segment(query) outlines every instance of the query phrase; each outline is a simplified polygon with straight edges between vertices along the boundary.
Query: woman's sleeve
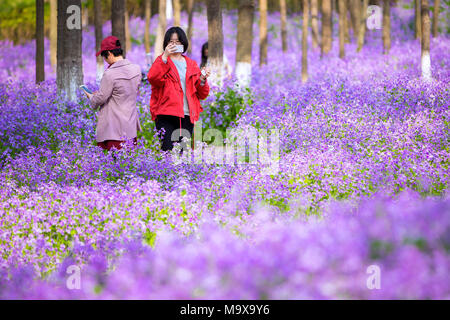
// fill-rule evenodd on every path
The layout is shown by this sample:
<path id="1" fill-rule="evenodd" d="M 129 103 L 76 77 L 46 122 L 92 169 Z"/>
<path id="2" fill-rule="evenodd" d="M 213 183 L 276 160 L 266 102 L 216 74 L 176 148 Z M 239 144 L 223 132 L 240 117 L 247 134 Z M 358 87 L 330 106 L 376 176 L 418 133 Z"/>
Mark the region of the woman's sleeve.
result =
<path id="1" fill-rule="evenodd" d="M 168 64 L 163 62 L 163 61 L 160 54 L 152 65 L 149 71 L 147 76 L 149 83 L 153 86 L 159 87 L 163 86 L 165 81 L 164 75 L 170 71 L 170 68 Z"/>
<path id="2" fill-rule="evenodd" d="M 105 72 L 101 80 L 100 86 L 99 90 L 93 93 L 91 97 L 90 102 L 91 106 L 95 108 L 104 105 L 109 98 L 111 97 L 113 89 L 113 80 L 112 80 L 107 72 Z"/>

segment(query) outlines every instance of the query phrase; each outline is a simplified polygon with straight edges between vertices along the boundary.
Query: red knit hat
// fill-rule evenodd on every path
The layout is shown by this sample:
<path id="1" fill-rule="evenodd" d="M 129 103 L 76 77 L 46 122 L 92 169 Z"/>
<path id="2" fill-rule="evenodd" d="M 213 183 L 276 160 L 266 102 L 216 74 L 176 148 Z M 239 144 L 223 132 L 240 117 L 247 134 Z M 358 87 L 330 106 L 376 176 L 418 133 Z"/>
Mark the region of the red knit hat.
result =
<path id="1" fill-rule="evenodd" d="M 108 36 L 108 37 L 102 40 L 101 44 L 100 49 L 96 54 L 96 56 L 98 56 L 100 55 L 102 51 L 108 50 L 119 49 L 121 48 L 121 46 L 117 46 L 116 44 L 119 39 L 117 37 L 113 36 Z"/>

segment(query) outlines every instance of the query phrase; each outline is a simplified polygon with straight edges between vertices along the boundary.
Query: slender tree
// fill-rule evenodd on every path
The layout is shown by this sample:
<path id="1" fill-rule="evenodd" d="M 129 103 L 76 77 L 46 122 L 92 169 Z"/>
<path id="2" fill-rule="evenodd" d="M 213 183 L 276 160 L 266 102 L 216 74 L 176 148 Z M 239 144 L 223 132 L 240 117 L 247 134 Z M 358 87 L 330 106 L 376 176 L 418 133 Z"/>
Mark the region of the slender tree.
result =
<path id="1" fill-rule="evenodd" d="M 57 56 L 56 57 L 57 51 L 57 0 L 50 0 L 50 28 L 49 32 L 50 44 L 50 56 L 51 64 L 53 69 L 56 70 L 56 66 L 57 62 L 56 60 Z"/>
<path id="2" fill-rule="evenodd" d="M 420 1 L 422 0 L 414 0 L 415 12 L 415 36 L 417 39 L 421 39 L 421 14 Z"/>
<path id="3" fill-rule="evenodd" d="M 124 11 L 125 19 L 124 18 L 125 24 L 125 46 L 129 52 L 129 49 L 130 51 L 132 46 L 131 41 L 131 36 L 129 28 L 129 19 L 130 15 L 128 9 L 127 1 L 125 0 L 125 7 Z"/>
<path id="4" fill-rule="evenodd" d="M 358 36 L 360 20 L 360 10 L 361 4 L 360 0 L 349 0 L 350 7 L 349 5 L 351 19 L 351 23 L 353 31 L 353 37 L 356 41 Z"/>
<path id="5" fill-rule="evenodd" d="M 287 19 L 286 4 L 286 0 L 280 0 L 280 6 L 281 26 L 281 33 L 282 47 L 282 51 L 285 52 L 287 51 Z"/>
<path id="6" fill-rule="evenodd" d="M 364 39 L 365 35 L 366 27 L 367 16 L 368 0 L 363 0 L 362 6 L 361 7 L 361 11 L 360 15 L 361 21 L 359 28 L 358 37 L 358 43 L 357 52 L 361 51 L 362 48 L 364 44 Z"/>
<path id="7" fill-rule="evenodd" d="M 95 30 L 96 48 L 96 52 L 100 50 L 101 42 L 103 37 L 102 26 L 103 26 L 102 15 L 101 0 L 94 0 L 94 22 Z M 97 59 L 97 71 L 96 75 L 97 81 L 98 83 L 101 79 L 103 74 L 104 65 L 102 56 L 98 56 Z"/>
<path id="8" fill-rule="evenodd" d="M 44 0 L 36 0 L 36 37 L 35 35 L 36 43 L 36 51 L 35 60 L 36 58 L 35 67 L 35 80 L 37 84 L 45 80 L 44 59 Z"/>
<path id="9" fill-rule="evenodd" d="M 309 0 L 303 0 L 303 16 L 302 37 L 302 82 L 305 83 L 308 79 L 308 68 L 307 61 L 308 63 L 307 54 L 307 39 L 308 35 L 309 13 Z"/>
<path id="10" fill-rule="evenodd" d="M 180 26 L 181 24 L 181 7 L 180 0 L 173 0 L 173 4 L 174 20 L 174 26 Z"/>
<path id="11" fill-rule="evenodd" d="M 145 4 L 145 10 L 144 8 L 145 14 L 145 24 L 144 37 L 144 41 L 145 49 L 146 53 L 149 53 L 151 49 L 150 46 L 150 31 L 151 11 L 151 0 L 144 0 Z"/>
<path id="12" fill-rule="evenodd" d="M 192 24 L 193 26 L 193 5 L 194 7 L 195 0 L 187 0 L 187 4 L 188 22 L 188 27 L 187 34 L 189 42 L 188 53 L 190 54 L 192 51 L 192 44 L 191 40 L 192 40 L 193 29 Z"/>
<path id="13" fill-rule="evenodd" d="M 210 68 L 212 73 L 210 77 L 212 83 L 221 86 L 222 84 L 223 76 L 222 72 L 223 66 L 223 38 L 222 13 L 220 0 L 207 0 L 207 9 L 208 31 L 208 64 Z"/>
<path id="14" fill-rule="evenodd" d="M 421 50 L 421 60 L 422 78 L 426 81 L 431 81 L 431 70 L 430 47 L 430 26 L 429 5 L 428 0 L 421 0 L 421 23 L 422 27 Z"/>
<path id="15" fill-rule="evenodd" d="M 267 0 L 259 0 L 259 12 L 260 16 L 259 29 L 259 54 L 260 58 L 259 65 L 262 66 L 263 64 L 267 64 L 267 58 L 268 40 L 267 35 L 268 37 L 267 22 Z"/>
<path id="16" fill-rule="evenodd" d="M 319 30 L 318 23 L 319 19 L 318 14 L 319 10 L 318 9 L 318 0 L 311 0 L 311 22 L 312 40 L 312 44 L 313 48 L 318 48 L 319 46 Z"/>
<path id="17" fill-rule="evenodd" d="M 346 0 L 338 0 L 339 20 L 338 24 L 339 30 L 339 56 L 342 60 L 345 56 L 345 20 L 347 12 L 346 4 Z"/>
<path id="18" fill-rule="evenodd" d="M 236 68 L 235 70 L 239 85 L 241 88 L 249 85 L 251 78 L 251 61 L 253 37 L 253 26 L 255 6 L 255 0 L 239 0 L 237 34 L 236 57 Z"/>
<path id="19" fill-rule="evenodd" d="M 351 25 L 348 18 L 348 11 L 350 10 L 347 4 L 347 11 L 345 12 L 344 27 L 344 31 L 345 43 L 350 43 L 350 25 Z"/>
<path id="20" fill-rule="evenodd" d="M 432 31 L 433 37 L 437 37 L 438 33 L 438 24 L 439 18 L 440 4 L 440 0 L 435 0 L 434 3 L 434 7 L 432 25 Z"/>
<path id="21" fill-rule="evenodd" d="M 385 54 L 389 54 L 390 49 L 391 45 L 390 30 L 390 0 L 384 0 L 383 3 L 383 28 L 382 32 L 383 46 L 383 53 Z"/>
<path id="22" fill-rule="evenodd" d="M 154 50 L 154 56 L 153 58 L 155 61 L 157 57 L 163 53 L 163 41 L 165 33 L 167 20 L 166 19 L 166 0 L 159 0 L 158 20 L 158 24 L 155 43 Z"/>
<path id="23" fill-rule="evenodd" d="M 331 50 L 332 44 L 332 31 L 331 26 L 332 28 L 331 6 L 331 0 L 322 0 L 322 30 L 321 53 L 321 57 L 325 54 L 326 54 Z"/>
<path id="24" fill-rule="evenodd" d="M 58 13 L 57 18 L 58 22 L 57 41 L 57 79 L 58 93 L 65 93 L 68 99 L 75 102 L 77 100 L 76 91 L 83 82 L 82 51 L 82 39 L 81 16 L 81 0 L 58 0 Z"/>
<path id="25" fill-rule="evenodd" d="M 125 17 L 125 13 L 126 7 L 125 0 L 112 0 L 111 7 L 112 35 L 117 37 L 121 41 L 121 46 L 125 55 L 127 49 L 126 44 Z"/>

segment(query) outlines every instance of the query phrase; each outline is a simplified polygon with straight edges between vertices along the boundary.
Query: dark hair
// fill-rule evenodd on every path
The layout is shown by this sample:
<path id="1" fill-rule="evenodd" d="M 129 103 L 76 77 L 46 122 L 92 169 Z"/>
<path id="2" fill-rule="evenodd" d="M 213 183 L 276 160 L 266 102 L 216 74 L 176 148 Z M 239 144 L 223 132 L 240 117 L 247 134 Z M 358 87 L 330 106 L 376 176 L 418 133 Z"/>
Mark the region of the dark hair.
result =
<path id="1" fill-rule="evenodd" d="M 164 38 L 163 46 L 163 50 L 165 50 L 170 40 L 173 33 L 175 33 L 178 35 L 178 39 L 182 44 L 184 46 L 184 50 L 183 52 L 184 54 L 187 50 L 189 45 L 189 42 L 186 34 L 181 27 L 170 27 L 166 32 Z"/>
<path id="2" fill-rule="evenodd" d="M 205 49 L 208 49 L 208 42 L 206 42 L 202 45 L 201 54 L 201 61 L 200 68 L 204 68 L 202 67 L 206 66 L 208 57 L 205 53 Z"/>
<path id="3" fill-rule="evenodd" d="M 123 56 L 123 50 L 120 48 L 116 49 L 110 50 L 105 50 L 101 52 L 101 56 L 104 56 L 102 57 L 107 58 L 108 56 L 108 52 L 111 52 L 115 57 L 119 56 Z M 119 40 L 116 41 L 116 46 L 118 46 L 120 47 L 121 45 Z"/>

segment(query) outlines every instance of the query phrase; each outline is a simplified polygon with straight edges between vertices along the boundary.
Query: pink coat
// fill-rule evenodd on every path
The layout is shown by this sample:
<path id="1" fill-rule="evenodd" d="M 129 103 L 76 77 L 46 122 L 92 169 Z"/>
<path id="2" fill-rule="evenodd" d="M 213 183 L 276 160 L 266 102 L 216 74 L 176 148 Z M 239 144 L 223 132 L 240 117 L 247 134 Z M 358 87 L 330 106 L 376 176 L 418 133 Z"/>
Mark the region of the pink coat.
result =
<path id="1" fill-rule="evenodd" d="M 101 142 L 107 140 L 115 140 L 132 139 L 136 137 L 138 131 L 142 131 L 136 105 L 139 84 L 141 83 L 141 71 L 139 66 L 135 64 L 131 64 L 129 60 L 125 59 L 116 62 L 109 67 L 104 73 L 100 85 L 100 89 L 93 93 L 90 102 L 92 107 L 100 107 L 97 114 L 96 141 Z"/>

